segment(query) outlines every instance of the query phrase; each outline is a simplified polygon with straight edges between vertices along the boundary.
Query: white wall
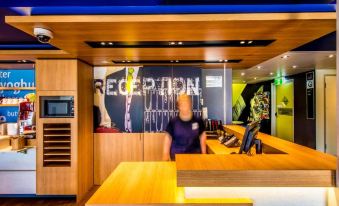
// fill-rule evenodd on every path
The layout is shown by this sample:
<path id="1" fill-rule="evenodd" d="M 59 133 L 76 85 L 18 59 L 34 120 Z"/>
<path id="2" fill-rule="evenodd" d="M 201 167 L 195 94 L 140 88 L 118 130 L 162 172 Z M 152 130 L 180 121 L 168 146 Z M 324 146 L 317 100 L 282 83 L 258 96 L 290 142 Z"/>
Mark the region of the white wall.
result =
<path id="1" fill-rule="evenodd" d="M 325 89 L 324 84 L 326 75 L 336 75 L 336 70 L 332 69 L 317 69 L 315 70 L 316 82 L 316 149 L 320 151 L 324 151 L 324 144 L 325 144 L 324 140 L 325 126 L 324 124 L 325 120 L 324 121 L 325 115 L 325 101 L 324 97 Z"/>

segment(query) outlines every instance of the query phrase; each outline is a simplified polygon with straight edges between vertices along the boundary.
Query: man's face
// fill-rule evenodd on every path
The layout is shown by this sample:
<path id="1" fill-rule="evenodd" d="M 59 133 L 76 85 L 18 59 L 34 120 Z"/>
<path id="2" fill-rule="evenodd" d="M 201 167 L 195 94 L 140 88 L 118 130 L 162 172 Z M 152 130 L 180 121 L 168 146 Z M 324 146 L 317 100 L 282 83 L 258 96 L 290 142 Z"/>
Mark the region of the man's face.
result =
<path id="1" fill-rule="evenodd" d="M 187 98 L 188 99 L 184 98 L 186 99 L 182 99 L 178 102 L 178 104 L 179 102 L 178 107 L 180 113 L 185 115 L 186 114 L 190 114 L 192 110 L 192 106 L 191 101 Z"/>

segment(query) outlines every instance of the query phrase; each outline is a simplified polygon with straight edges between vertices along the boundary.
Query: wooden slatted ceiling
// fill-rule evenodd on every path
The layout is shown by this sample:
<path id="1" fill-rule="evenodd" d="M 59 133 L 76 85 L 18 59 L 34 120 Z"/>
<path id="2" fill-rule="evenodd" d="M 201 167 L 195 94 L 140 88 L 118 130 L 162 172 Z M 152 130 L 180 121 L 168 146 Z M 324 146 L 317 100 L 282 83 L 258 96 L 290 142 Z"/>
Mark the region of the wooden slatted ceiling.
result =
<path id="1" fill-rule="evenodd" d="M 71 16 L 22 16 L 18 17 L 12 16 L 6 17 L 7 23 L 32 35 L 34 26 L 40 26 L 51 29 L 55 34 L 51 44 L 93 65 L 107 65 L 102 61 L 121 60 L 185 60 L 243 59 L 243 62 L 227 65 L 235 69 L 246 69 L 320 37 L 336 30 L 335 23 L 335 13 L 277 13 L 275 14 L 217 14 L 195 15 L 137 15 Z M 277 39 L 267 47 L 233 47 L 167 48 L 132 48 L 126 49 L 122 48 L 91 48 L 84 41 L 196 41 L 219 40 L 253 40 Z M 223 64 L 213 64 L 207 68 L 220 68 Z"/>

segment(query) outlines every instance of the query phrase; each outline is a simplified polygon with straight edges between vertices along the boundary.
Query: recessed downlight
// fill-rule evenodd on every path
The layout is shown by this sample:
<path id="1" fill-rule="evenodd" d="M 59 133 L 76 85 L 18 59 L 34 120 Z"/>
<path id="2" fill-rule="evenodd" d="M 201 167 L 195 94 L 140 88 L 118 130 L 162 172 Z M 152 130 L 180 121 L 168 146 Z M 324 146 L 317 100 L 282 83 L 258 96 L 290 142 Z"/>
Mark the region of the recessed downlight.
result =
<path id="1" fill-rule="evenodd" d="M 257 66 L 258 71 L 259 70 L 262 69 L 262 66 L 258 65 L 260 66 Z"/>
<path id="2" fill-rule="evenodd" d="M 331 54 L 327 57 L 332 58 L 335 56 L 332 54 Z"/>
<path id="3" fill-rule="evenodd" d="M 244 76 L 246 74 L 243 72 L 242 71 L 241 76 Z"/>
<path id="4" fill-rule="evenodd" d="M 219 62 L 223 62 L 222 58 L 221 60 L 220 58 Z"/>
<path id="5" fill-rule="evenodd" d="M 179 40 L 178 45 L 182 45 L 184 43 L 180 41 Z"/>
<path id="6" fill-rule="evenodd" d="M 258 77 L 254 77 L 254 80 L 258 79 L 256 78 Z"/>
<path id="7" fill-rule="evenodd" d="M 227 58 L 226 60 L 225 58 L 224 62 L 228 62 Z"/>
<path id="8" fill-rule="evenodd" d="M 254 42 L 252 41 L 248 41 L 248 44 L 252 44 Z"/>
<path id="9" fill-rule="evenodd" d="M 240 44 L 245 44 L 245 41 L 240 41 Z"/>
<path id="10" fill-rule="evenodd" d="M 178 60 L 174 61 L 177 63 L 180 61 Z"/>
<path id="11" fill-rule="evenodd" d="M 293 69 L 297 68 L 297 65 L 293 65 L 292 67 Z"/>
<path id="12" fill-rule="evenodd" d="M 284 55 L 280 58 L 284 59 L 288 59 L 290 57 L 288 55 Z"/>
<path id="13" fill-rule="evenodd" d="M 270 71 L 270 75 L 273 75 L 275 73 L 271 72 Z"/>
<path id="14" fill-rule="evenodd" d="M 110 42 L 107 44 L 112 45 L 113 45 L 113 42 Z"/>
<path id="15" fill-rule="evenodd" d="M 107 45 L 106 44 L 106 42 L 101 42 L 100 44 L 103 46 Z"/>

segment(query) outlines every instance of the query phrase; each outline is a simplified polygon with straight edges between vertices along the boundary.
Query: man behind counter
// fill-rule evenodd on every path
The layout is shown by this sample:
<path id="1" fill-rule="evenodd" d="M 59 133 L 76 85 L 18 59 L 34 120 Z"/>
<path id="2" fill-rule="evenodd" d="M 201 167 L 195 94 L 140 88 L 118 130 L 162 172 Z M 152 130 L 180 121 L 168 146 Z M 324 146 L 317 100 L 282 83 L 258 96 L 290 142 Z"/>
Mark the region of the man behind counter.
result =
<path id="1" fill-rule="evenodd" d="M 192 108 L 192 104 L 190 96 L 183 94 L 178 97 L 177 106 L 179 111 L 179 115 L 170 120 L 167 126 L 166 131 L 167 133 L 165 137 L 163 153 L 163 161 L 175 160 L 175 154 L 195 153 L 199 153 L 206 154 L 206 135 L 204 131 L 205 127 L 202 119 L 193 115 Z"/>

